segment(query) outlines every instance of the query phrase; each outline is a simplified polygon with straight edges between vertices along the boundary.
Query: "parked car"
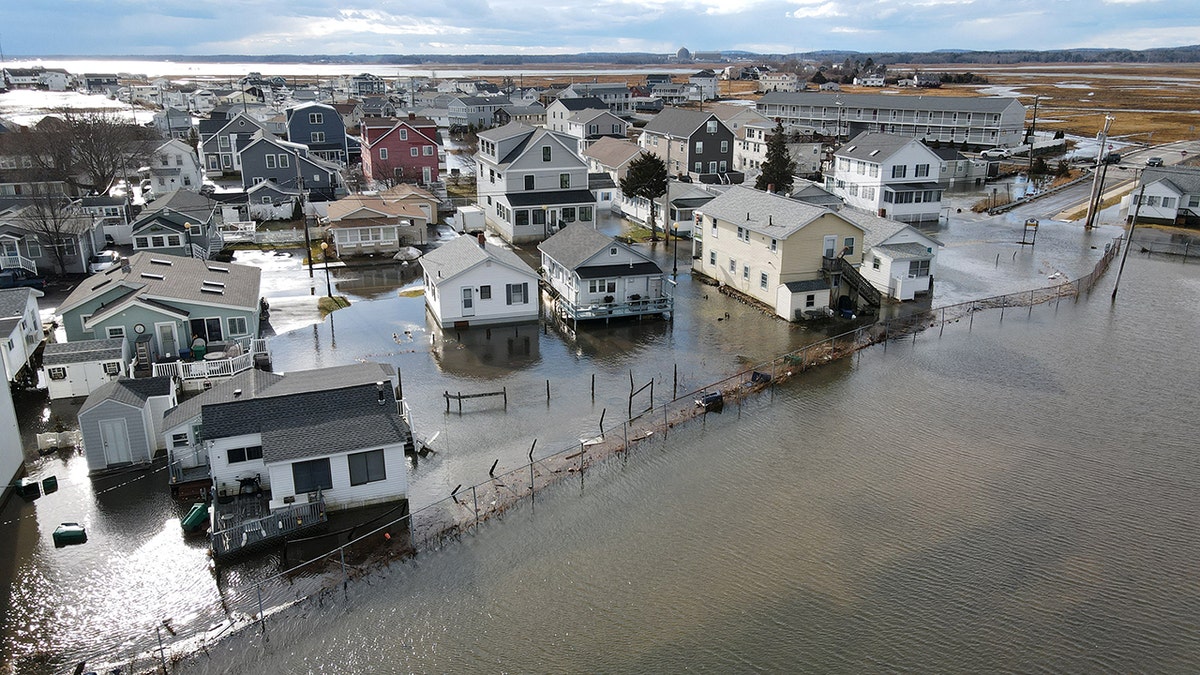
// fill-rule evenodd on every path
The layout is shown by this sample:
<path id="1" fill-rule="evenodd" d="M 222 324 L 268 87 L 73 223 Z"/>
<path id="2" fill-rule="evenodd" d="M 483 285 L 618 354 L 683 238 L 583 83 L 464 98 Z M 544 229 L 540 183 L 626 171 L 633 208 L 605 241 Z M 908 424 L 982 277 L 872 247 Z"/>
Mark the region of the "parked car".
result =
<path id="1" fill-rule="evenodd" d="M 89 272 L 93 274 L 105 271 L 121 264 L 121 256 L 117 251 L 109 250 L 105 250 L 93 255 L 89 259 Z"/>
<path id="2" fill-rule="evenodd" d="M 44 290 L 46 286 L 46 279 L 26 270 L 18 268 L 0 270 L 0 288 L 10 288 L 27 287 L 39 290 Z"/>
<path id="3" fill-rule="evenodd" d="M 1107 164 L 1113 164 L 1115 165 L 1120 163 L 1122 158 L 1120 154 L 1111 152 L 1106 154 L 1103 158 L 1102 163 Z"/>
<path id="4" fill-rule="evenodd" d="M 1162 157 L 1151 157 L 1146 160 L 1146 166 L 1151 167 L 1161 167 L 1165 164 Z"/>
<path id="5" fill-rule="evenodd" d="M 991 148 L 980 153 L 980 156 L 985 159 L 1003 159 L 1009 157 L 1009 150 L 1002 148 Z"/>

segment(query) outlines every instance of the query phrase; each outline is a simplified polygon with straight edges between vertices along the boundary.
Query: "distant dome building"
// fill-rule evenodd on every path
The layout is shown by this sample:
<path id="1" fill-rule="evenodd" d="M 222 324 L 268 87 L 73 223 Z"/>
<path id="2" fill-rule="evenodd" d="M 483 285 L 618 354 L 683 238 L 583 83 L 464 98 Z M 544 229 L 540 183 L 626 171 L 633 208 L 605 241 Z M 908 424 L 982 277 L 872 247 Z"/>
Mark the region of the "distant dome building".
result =
<path id="1" fill-rule="evenodd" d="M 676 59 L 681 62 L 686 61 L 692 61 L 692 55 L 690 51 L 685 47 L 681 47 L 676 54 Z"/>

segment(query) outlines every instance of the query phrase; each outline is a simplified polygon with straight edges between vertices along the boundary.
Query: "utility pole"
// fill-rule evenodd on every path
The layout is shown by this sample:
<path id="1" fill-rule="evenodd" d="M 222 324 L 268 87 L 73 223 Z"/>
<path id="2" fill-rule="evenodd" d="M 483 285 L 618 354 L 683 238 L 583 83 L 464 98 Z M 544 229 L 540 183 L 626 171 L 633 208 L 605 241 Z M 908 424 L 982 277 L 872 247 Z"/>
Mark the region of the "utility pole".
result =
<path id="1" fill-rule="evenodd" d="M 1125 238 L 1125 249 L 1122 253 L 1122 259 L 1119 267 L 1112 294 L 1111 299 L 1114 303 L 1116 297 L 1121 277 L 1129 251 L 1132 245 L 1132 236 L 1140 211 L 1140 207 L 1142 203 L 1146 185 L 1142 184 L 1138 194 L 1134 214 L 1129 226 L 1128 232 Z"/>
<path id="2" fill-rule="evenodd" d="M 1034 148 L 1036 129 L 1037 113 L 1039 100 L 1040 96 L 1035 96 L 1032 122 L 1026 141 L 1029 147 L 1028 154 L 1028 174 L 1032 177 L 1032 173 L 1034 154 Z"/>
<path id="3" fill-rule="evenodd" d="M 295 154 L 296 165 L 296 175 L 297 185 L 299 192 L 298 198 L 301 209 L 301 213 L 304 226 L 304 238 L 305 254 L 308 261 L 308 269 L 310 280 L 314 278 L 309 221 L 306 204 L 304 185 L 299 152 Z M 315 294 L 315 290 L 310 283 L 310 294 Z"/>
<path id="4" fill-rule="evenodd" d="M 1093 180 L 1092 192 L 1089 201 L 1089 206 L 1085 223 L 1085 230 L 1092 230 L 1101 198 L 1099 194 L 1102 190 L 1103 181 L 1101 167 L 1106 155 L 1108 132 L 1115 118 L 1111 115 L 1106 115 L 1103 127 L 1098 137 L 1099 143 Z"/>

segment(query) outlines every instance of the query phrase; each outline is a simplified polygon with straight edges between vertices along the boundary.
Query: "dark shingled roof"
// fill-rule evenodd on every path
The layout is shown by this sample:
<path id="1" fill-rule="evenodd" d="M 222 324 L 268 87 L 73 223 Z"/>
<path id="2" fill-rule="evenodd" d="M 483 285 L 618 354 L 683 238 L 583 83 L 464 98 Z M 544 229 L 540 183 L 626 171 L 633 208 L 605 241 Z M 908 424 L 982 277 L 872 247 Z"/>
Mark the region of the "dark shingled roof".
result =
<path id="1" fill-rule="evenodd" d="M 581 189 L 579 190 L 572 190 L 548 192 L 522 192 L 508 193 L 508 200 L 513 208 L 529 206 L 595 203 L 595 197 L 589 190 Z"/>
<path id="2" fill-rule="evenodd" d="M 29 288 L 20 288 L 4 289 L 0 290 L 0 317 L 8 318 L 10 317 L 19 319 L 23 316 L 31 294 L 42 295 L 39 291 Z"/>
<path id="3" fill-rule="evenodd" d="M 796 293 L 823 290 L 827 290 L 831 287 L 828 282 L 822 279 L 815 279 L 811 280 L 786 282 L 784 285 L 790 293 Z"/>
<path id="4" fill-rule="evenodd" d="M 118 338 L 77 341 L 64 343 L 46 343 L 43 354 L 43 366 L 56 366 L 93 361 L 106 360 L 120 360 L 122 356 L 124 339 Z"/>

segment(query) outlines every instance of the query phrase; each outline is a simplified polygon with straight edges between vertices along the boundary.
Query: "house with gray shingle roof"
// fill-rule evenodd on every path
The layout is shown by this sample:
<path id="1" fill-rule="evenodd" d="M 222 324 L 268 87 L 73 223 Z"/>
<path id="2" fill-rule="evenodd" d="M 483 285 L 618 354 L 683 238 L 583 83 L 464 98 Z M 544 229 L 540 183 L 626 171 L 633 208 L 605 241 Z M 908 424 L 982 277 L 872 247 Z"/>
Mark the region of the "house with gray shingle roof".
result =
<path id="1" fill-rule="evenodd" d="M 90 474 L 132 465 L 150 463 L 161 447 L 161 429 L 163 412 L 176 405 L 176 384 L 172 378 L 166 376 L 138 379 L 118 379 L 102 385 L 89 395 L 80 409 L 78 416 L 85 457 Z"/>
<path id="2" fill-rule="evenodd" d="M 108 338 L 60 343 L 48 343 L 43 350 L 42 370 L 48 391 L 48 395 L 51 400 L 86 396 L 103 385 L 120 377 L 128 377 L 130 373 L 130 345 L 124 338 Z"/>
<path id="3" fill-rule="evenodd" d="M 669 314 L 673 309 L 673 298 L 667 290 L 663 271 L 653 260 L 633 247 L 601 233 L 586 224 L 579 223 L 564 228 L 537 246 L 542 255 L 542 270 L 554 300 L 554 310 L 561 318 L 573 321 L 651 314 Z"/>
<path id="4" fill-rule="evenodd" d="M 943 244 L 935 238 L 906 223 L 878 216 L 873 213 L 853 208 L 845 208 L 840 213 L 863 228 L 862 263 L 858 268 L 861 275 L 887 297 L 897 300 L 911 300 L 916 296 L 932 292 L 934 277 L 937 272 L 937 254 Z"/>
<path id="5" fill-rule="evenodd" d="M 1195 227 L 1200 224 L 1200 168 L 1187 166 L 1146 167 L 1139 178 L 1139 187 L 1135 187 L 1124 208 L 1128 209 L 1128 217 L 1133 219 L 1135 210 L 1138 222 L 1151 222 Z M 1135 206 L 1140 186 L 1144 186 L 1145 190 L 1140 208 Z"/>
<path id="6" fill-rule="evenodd" d="M 30 367 L 30 361 L 43 339 L 43 335 L 37 299 L 43 296 L 42 292 L 35 289 L 23 288 L 0 289 L 0 359 L 3 363 L 5 377 L 8 382 L 14 383 L 31 378 L 34 374 Z"/>
<path id="7" fill-rule="evenodd" d="M 864 233 L 863 228 L 840 212 L 743 186 L 734 186 L 698 209 L 700 217 L 693 235 L 693 270 L 773 310 L 775 314 L 790 321 L 801 319 L 808 313 L 820 313 L 835 304 L 841 291 L 839 258 L 860 260 Z"/>
<path id="8" fill-rule="evenodd" d="M 942 196 L 945 186 L 941 180 L 942 159 L 919 140 L 897 134 L 865 132 L 856 136 L 835 152 L 832 171 L 825 176 L 825 189 L 843 199 L 847 205 L 877 213 L 881 216 L 912 223 L 936 222 L 940 216 Z"/>
<path id="9" fill-rule="evenodd" d="M 68 342 L 106 338 L 118 338 L 134 342 L 139 369 L 161 361 L 179 367 L 176 357 L 189 354 L 189 347 L 197 337 L 206 347 L 201 353 L 223 351 L 237 344 L 241 366 L 252 367 L 254 355 L 265 349 L 260 339 L 260 269 L 255 267 L 139 252 L 131 256 L 124 265 L 85 278 L 59 306 Z M 217 374 L 213 369 L 203 369 L 204 363 L 187 364 L 181 377 Z M 220 372 L 220 376 L 229 376 L 233 372 Z"/>
<path id="10" fill-rule="evenodd" d="M 538 275 L 511 250 L 485 241 L 484 234 L 475 237 L 464 235 L 445 243 L 421 258 L 425 281 L 425 298 L 427 309 L 442 328 L 535 321 L 539 317 Z"/>
<path id="11" fill-rule="evenodd" d="M 407 495 L 407 463 L 404 450 L 412 447 L 412 432 L 396 397 L 397 375 L 392 365 L 365 363 L 281 374 L 242 375 L 239 387 L 227 382 L 219 393 L 207 392 L 199 402 L 199 424 L 217 496 L 237 494 L 243 479 L 254 479 L 269 495 L 271 511 L 311 500 L 319 491 L 330 511 L 404 499 Z M 189 424 L 195 417 L 185 419 L 189 412 L 172 410 L 164 417 L 164 435 Z"/>
<path id="12" fill-rule="evenodd" d="M 707 183 L 741 183 L 744 175 L 734 170 L 734 151 L 735 137 L 733 131 L 712 112 L 667 107 L 646 124 L 638 142 L 644 151 L 657 156 L 665 162 L 670 175 L 689 175 L 695 181 Z"/>

